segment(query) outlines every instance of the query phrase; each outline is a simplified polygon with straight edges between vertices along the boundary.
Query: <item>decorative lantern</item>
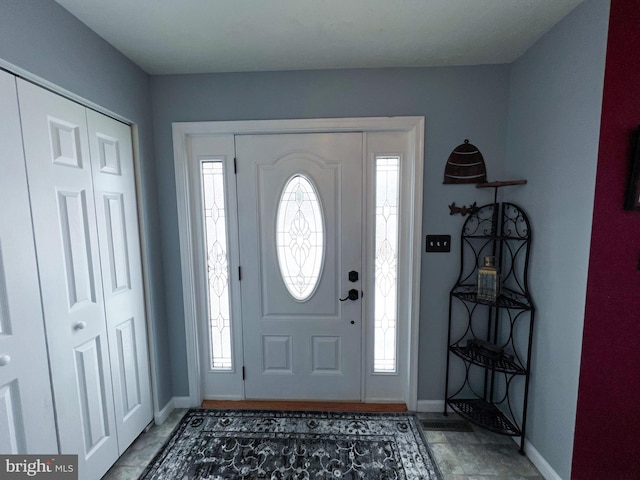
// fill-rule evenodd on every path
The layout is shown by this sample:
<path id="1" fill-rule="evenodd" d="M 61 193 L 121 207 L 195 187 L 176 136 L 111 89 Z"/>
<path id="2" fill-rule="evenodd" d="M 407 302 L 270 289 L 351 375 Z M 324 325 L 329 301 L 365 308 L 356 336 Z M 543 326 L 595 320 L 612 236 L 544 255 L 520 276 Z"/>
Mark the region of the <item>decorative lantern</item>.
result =
<path id="1" fill-rule="evenodd" d="M 456 147 L 450 155 L 447 161 L 444 174 L 444 184 L 465 184 L 484 183 L 487 181 L 486 176 L 486 168 L 483 157 L 477 147 L 469 143 L 469 140 L 465 139 L 463 144 Z"/>

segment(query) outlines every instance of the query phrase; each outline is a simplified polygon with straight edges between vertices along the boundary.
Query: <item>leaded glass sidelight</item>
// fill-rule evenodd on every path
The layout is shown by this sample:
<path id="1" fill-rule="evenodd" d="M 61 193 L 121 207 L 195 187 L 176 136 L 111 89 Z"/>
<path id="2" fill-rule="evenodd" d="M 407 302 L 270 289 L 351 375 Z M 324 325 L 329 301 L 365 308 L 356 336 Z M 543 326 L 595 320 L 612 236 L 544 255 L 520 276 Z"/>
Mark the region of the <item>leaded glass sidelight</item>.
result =
<path id="1" fill-rule="evenodd" d="M 397 301 L 398 220 L 399 216 L 399 157 L 377 157 L 375 169 L 375 282 L 374 319 L 374 372 L 381 373 L 396 372 Z"/>
<path id="2" fill-rule="evenodd" d="M 278 262 L 282 278 L 289 293 L 298 301 L 307 301 L 313 294 L 319 281 L 324 255 L 324 226 L 320 203 L 315 187 L 309 178 L 301 174 L 295 174 L 289 179 L 284 188 L 279 201 L 276 223 L 276 245 Z"/>
<path id="3" fill-rule="evenodd" d="M 226 215 L 223 166 L 221 161 L 203 161 L 201 170 L 202 182 L 205 239 L 207 263 L 209 332 L 210 338 L 210 365 L 213 370 L 232 370 L 230 311 L 229 280 Z"/>

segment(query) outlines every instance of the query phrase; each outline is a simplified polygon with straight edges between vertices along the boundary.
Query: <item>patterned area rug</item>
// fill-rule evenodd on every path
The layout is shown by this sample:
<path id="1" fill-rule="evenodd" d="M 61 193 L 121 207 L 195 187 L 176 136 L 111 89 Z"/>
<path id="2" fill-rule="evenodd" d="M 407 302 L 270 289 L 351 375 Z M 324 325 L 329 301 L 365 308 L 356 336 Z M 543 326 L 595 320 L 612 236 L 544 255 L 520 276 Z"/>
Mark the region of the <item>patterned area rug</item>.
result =
<path id="1" fill-rule="evenodd" d="M 139 480 L 164 479 L 179 480 L 288 479 L 322 480 L 327 479 L 407 479 L 440 480 L 441 476 L 416 418 L 411 414 L 288 412 L 196 409 L 188 412 L 163 448 L 141 476 Z"/>

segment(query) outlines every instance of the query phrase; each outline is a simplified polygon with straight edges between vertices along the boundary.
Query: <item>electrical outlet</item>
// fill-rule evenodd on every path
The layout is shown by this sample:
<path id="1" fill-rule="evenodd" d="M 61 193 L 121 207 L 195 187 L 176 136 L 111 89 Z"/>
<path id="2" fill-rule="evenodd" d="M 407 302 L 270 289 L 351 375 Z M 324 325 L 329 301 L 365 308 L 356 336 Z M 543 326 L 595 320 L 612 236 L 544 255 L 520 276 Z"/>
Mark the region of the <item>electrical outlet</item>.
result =
<path id="1" fill-rule="evenodd" d="M 425 252 L 450 252 L 451 235 L 426 235 L 426 245 Z"/>

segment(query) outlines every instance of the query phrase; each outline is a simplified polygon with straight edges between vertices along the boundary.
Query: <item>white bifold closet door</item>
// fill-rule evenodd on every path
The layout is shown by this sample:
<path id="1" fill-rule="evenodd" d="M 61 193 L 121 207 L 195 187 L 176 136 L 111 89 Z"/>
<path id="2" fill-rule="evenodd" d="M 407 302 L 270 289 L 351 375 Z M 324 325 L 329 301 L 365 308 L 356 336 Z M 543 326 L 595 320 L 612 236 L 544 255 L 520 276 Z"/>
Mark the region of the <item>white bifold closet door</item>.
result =
<path id="1" fill-rule="evenodd" d="M 100 478 L 152 418 L 144 310 L 144 299 L 141 272 L 130 130 L 127 126 L 27 82 L 17 80 L 36 247 L 61 453 L 79 454 L 79 478 Z"/>
<path id="2" fill-rule="evenodd" d="M 37 269 L 30 212 L 15 81 L 15 77 L 0 70 L 0 154 L 2 170 L 0 174 L 0 423 L 0 454 L 53 453 L 58 452 L 42 312 L 40 301 Z"/>
<path id="3" fill-rule="evenodd" d="M 87 108 L 88 128 L 99 243 L 105 307 L 113 384 L 115 416 L 120 455 L 152 420 L 152 409 L 141 258 L 136 205 L 135 180 L 131 131 L 129 126 Z"/>

